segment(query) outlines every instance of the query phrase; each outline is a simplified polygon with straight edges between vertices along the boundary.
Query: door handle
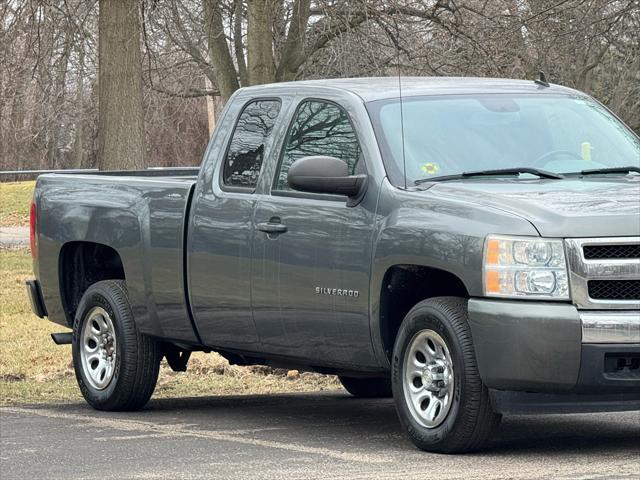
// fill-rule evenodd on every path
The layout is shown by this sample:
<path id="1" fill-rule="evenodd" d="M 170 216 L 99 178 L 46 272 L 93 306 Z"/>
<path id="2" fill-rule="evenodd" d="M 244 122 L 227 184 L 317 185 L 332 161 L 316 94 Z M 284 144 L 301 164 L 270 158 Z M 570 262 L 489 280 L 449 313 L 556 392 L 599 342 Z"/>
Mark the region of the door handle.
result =
<path id="1" fill-rule="evenodd" d="M 279 234 L 287 232 L 287 226 L 281 223 L 277 223 L 272 221 L 269 222 L 257 223 L 257 229 L 262 232 L 270 234 Z"/>

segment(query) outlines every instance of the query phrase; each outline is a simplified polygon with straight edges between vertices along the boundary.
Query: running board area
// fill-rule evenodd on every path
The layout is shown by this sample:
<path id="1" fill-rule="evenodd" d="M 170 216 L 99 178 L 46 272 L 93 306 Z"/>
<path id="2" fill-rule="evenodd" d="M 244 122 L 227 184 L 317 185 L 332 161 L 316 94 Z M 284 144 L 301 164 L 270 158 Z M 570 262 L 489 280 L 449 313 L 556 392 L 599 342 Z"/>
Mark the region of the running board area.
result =
<path id="1" fill-rule="evenodd" d="M 73 336 L 72 332 L 64 332 L 62 333 L 53 333 L 52 332 L 51 337 L 56 345 L 64 345 L 71 344 L 72 342 L 72 336 Z"/>

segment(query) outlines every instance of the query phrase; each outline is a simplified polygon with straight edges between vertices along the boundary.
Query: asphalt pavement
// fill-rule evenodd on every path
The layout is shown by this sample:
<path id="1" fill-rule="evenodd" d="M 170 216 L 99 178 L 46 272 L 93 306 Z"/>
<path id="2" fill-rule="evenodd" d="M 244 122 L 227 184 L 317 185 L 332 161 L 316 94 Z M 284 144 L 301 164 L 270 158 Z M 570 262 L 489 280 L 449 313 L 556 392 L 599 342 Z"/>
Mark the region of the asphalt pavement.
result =
<path id="1" fill-rule="evenodd" d="M 330 393 L 211 397 L 192 399 L 152 400 L 144 411 L 132 413 L 97 412 L 84 404 L 44 406 L 5 407 L 0 409 L 0 475 L 2 479 L 253 479 L 372 479 L 486 479 L 490 478 L 537 479 L 640 479 L 640 412 L 532 417 L 518 416 L 505 418 L 490 448 L 486 452 L 456 456 L 424 453 L 415 449 L 401 432 L 391 400 L 358 400 L 340 392 Z"/>

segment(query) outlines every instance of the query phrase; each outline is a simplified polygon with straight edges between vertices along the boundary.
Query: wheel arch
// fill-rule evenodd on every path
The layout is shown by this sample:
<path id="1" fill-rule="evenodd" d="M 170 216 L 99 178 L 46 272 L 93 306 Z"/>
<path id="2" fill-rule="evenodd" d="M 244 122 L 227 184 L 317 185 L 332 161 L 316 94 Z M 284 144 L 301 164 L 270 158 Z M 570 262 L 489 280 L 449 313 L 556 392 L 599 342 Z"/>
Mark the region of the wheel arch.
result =
<path id="1" fill-rule="evenodd" d="M 72 241 L 63 245 L 60 251 L 58 264 L 60 296 L 68 325 L 72 326 L 77 308 L 83 295 L 92 284 L 104 280 L 126 280 L 124 266 L 120 254 L 113 248 L 104 244 L 87 241 Z"/>
<path id="2" fill-rule="evenodd" d="M 383 276 L 379 291 L 378 332 L 382 349 L 388 361 L 391 357 L 395 340 L 402 321 L 411 308 L 421 301 L 430 298 L 442 296 L 452 296 L 464 298 L 470 298 L 468 290 L 461 278 L 448 271 L 423 265 L 407 264 L 397 264 L 389 267 Z"/>

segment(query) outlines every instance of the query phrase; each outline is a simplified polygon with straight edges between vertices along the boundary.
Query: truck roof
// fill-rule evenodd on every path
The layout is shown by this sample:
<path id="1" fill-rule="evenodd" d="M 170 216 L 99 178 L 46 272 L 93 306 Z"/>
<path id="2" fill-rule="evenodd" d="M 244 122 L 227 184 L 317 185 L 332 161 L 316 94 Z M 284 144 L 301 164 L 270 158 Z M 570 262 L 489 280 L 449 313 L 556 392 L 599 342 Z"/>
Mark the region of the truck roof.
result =
<path id="1" fill-rule="evenodd" d="M 567 87 L 552 84 L 548 87 L 542 86 L 530 80 L 466 77 L 401 77 L 403 97 L 430 95 L 502 93 L 556 93 L 585 95 L 580 92 Z M 248 87 L 240 89 L 244 92 L 263 95 L 290 92 L 311 94 L 325 91 L 339 91 L 351 93 L 357 95 L 365 102 L 398 97 L 399 89 L 399 77 L 364 77 L 362 78 L 344 78 L 285 82 Z"/>

